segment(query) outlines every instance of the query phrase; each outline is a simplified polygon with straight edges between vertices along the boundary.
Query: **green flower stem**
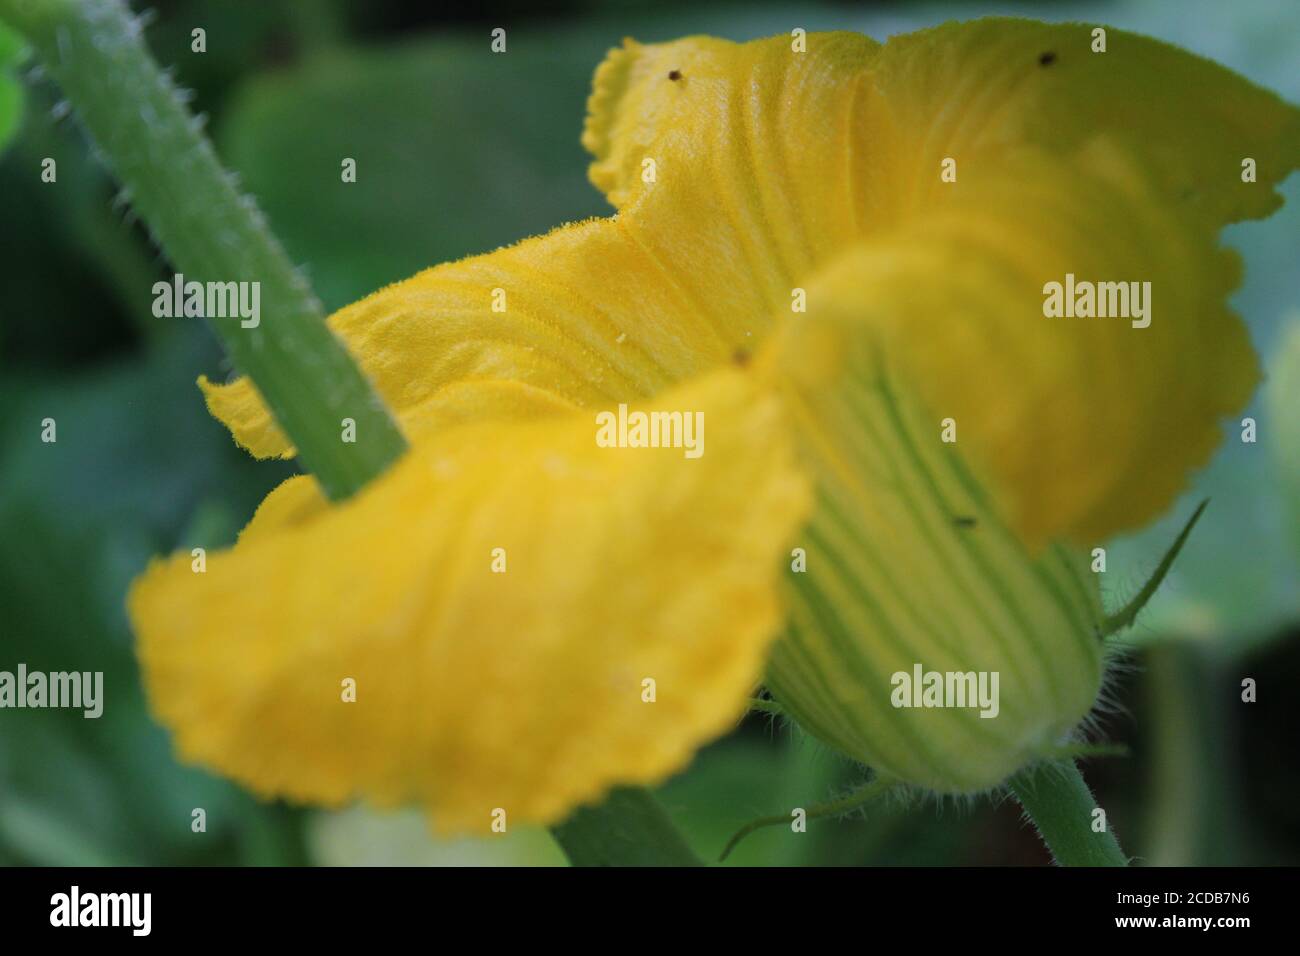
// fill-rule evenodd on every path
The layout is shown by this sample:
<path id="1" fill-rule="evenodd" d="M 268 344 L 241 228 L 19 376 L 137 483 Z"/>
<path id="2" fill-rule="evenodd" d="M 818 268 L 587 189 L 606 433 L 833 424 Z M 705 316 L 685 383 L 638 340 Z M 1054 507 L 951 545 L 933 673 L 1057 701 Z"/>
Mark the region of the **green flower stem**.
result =
<path id="1" fill-rule="evenodd" d="M 131 202 L 177 271 L 189 281 L 260 282 L 260 323 L 245 329 L 238 318 L 212 318 L 210 322 L 238 369 L 249 375 L 302 460 L 332 499 L 346 499 L 383 471 L 404 452 L 405 441 L 384 404 L 344 347 L 324 323 L 321 305 L 269 230 L 253 200 L 240 194 L 177 90 L 144 47 L 141 24 L 120 0 L 0 0 L 0 15 L 27 38 L 78 113 Z M 343 442 L 343 419 L 355 421 L 355 442 Z M 152 302 L 151 288 L 140 289 L 141 305 Z"/>
<path id="2" fill-rule="evenodd" d="M 640 788 L 621 788 L 612 791 L 601 806 L 580 808 L 567 820 L 551 831 L 574 866 L 699 866 L 704 865 L 690 848 L 655 797 L 647 790 Z"/>
<path id="3" fill-rule="evenodd" d="M 1109 820 L 1103 833 L 1094 832 L 1093 813 L 1097 805 L 1079 770 L 1072 760 L 1038 763 L 1021 771 L 1010 780 L 1009 787 L 1033 823 L 1057 863 L 1066 866 L 1128 866 L 1128 860 L 1110 829 Z"/>
<path id="4" fill-rule="evenodd" d="M 80 116 L 144 222 L 177 270 L 198 281 L 259 281 L 264 318 L 256 328 L 243 329 L 237 319 L 213 319 L 213 327 L 237 366 L 252 379 L 301 458 L 333 500 L 345 499 L 382 473 L 405 450 L 405 443 L 384 403 L 323 319 L 323 312 L 307 281 L 295 270 L 252 201 L 239 192 L 171 82 L 145 49 L 141 24 L 120 0 L 0 0 L 0 17 L 25 35 Z M 629 789 L 615 792 L 602 807 L 580 810 L 553 832 L 575 865 L 620 864 L 699 865 L 683 838 L 648 791 Z M 343 418 L 355 421 L 356 443 L 341 441 Z"/>

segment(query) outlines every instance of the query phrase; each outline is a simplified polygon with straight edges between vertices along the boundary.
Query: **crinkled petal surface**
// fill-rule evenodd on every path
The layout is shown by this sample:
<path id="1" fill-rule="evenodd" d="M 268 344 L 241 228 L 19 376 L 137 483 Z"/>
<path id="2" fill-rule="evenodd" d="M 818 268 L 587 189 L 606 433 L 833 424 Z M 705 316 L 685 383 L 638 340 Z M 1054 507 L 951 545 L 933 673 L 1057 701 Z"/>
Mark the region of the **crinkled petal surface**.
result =
<path id="1" fill-rule="evenodd" d="M 470 421 L 538 418 L 569 411 L 644 399 L 730 355 L 731 347 L 656 260 L 617 219 L 579 222 L 498 251 L 433 268 L 384 289 L 334 314 L 329 321 L 361 364 L 411 440 L 416 441 L 448 425 Z M 291 456 L 295 452 L 246 377 L 223 386 L 200 380 L 211 412 L 231 429 L 237 441 L 257 457 Z"/>
<path id="2" fill-rule="evenodd" d="M 224 772 L 261 794 L 334 805 L 362 796 L 380 805 L 421 802 L 442 831 L 487 831 L 497 807 L 513 822 L 551 823 L 615 783 L 654 783 L 684 766 L 696 747 L 735 724 L 782 620 L 776 591 L 784 545 L 807 511 L 808 490 L 794 467 L 779 402 L 740 371 L 724 369 L 662 396 L 652 409 L 704 413 L 704 454 L 688 460 L 682 448 L 598 448 L 595 416 L 584 412 L 543 421 L 462 425 L 411 451 L 392 471 L 345 504 L 328 505 L 308 477 L 290 479 L 269 497 L 232 550 L 208 556 L 206 573 L 193 573 L 187 553 L 153 565 L 132 589 L 130 608 L 153 709 L 174 732 L 181 756 Z M 356 680 L 356 702 L 342 701 L 342 681 Z M 645 679 L 655 680 L 655 702 L 643 701 Z M 497 548 L 504 550 L 505 573 L 491 570 Z"/>
<path id="3" fill-rule="evenodd" d="M 812 271 L 885 216 L 882 209 L 897 188 L 896 171 L 881 165 L 885 155 L 876 137 L 893 135 L 879 124 L 870 71 L 883 48 L 860 34 L 836 33 L 809 36 L 809 53 L 794 53 L 788 36 L 738 44 L 706 37 L 693 37 L 656 46 L 627 41 L 597 70 L 583 141 L 594 157 L 589 176 L 620 211 L 620 218 L 643 246 L 654 248 L 675 279 L 697 299 L 728 316 L 741 332 L 763 333 L 777 308 L 789 313 L 792 293 Z"/>
<path id="4" fill-rule="evenodd" d="M 1154 187 L 1160 198 L 1181 203 L 1213 225 L 1266 215 L 1282 202 L 1272 187 L 1296 167 L 1300 132 L 1296 111 L 1273 94 L 1210 61 L 1154 39 L 1110 29 L 1106 54 L 1090 52 L 1092 26 L 989 17 L 896 36 L 883 45 L 852 32 L 807 35 L 805 53 L 794 52 L 789 35 L 739 44 L 701 36 L 648 46 L 627 39 L 598 69 L 583 141 L 594 156 L 590 178 L 619 210 L 645 217 L 645 204 L 681 205 L 684 197 L 698 198 L 693 213 L 710 212 L 715 231 L 758 233 L 752 241 L 814 250 L 813 265 L 863 233 L 891 227 L 926 206 L 945 202 L 951 190 L 939 177 L 941 160 L 954 157 L 963 173 L 967 165 L 991 164 L 1028 145 L 1073 158 L 1097 136 L 1108 136 L 1156 172 Z M 1240 161 L 1247 155 L 1258 161 L 1258 182 L 1242 182 Z M 646 183 L 642 164 L 655 158 L 657 177 Z M 792 259 L 790 273 L 807 273 Z"/>
<path id="5" fill-rule="evenodd" d="M 947 25 L 878 44 L 851 34 L 810 34 L 806 53 L 792 52 L 790 36 L 737 45 L 702 37 L 647 47 L 628 40 L 598 71 L 584 142 L 596 157 L 590 175 L 645 244 L 683 240 L 661 254 L 676 270 L 728 288 L 748 272 L 756 297 L 788 315 L 793 287 L 807 288 L 809 310 L 857 310 L 892 331 L 886 346 L 906 357 L 927 405 L 957 419 L 970 455 L 987 465 L 1006 516 L 1031 543 L 1063 535 L 1087 542 L 1142 524 L 1165 507 L 1221 440 L 1220 420 L 1246 403 L 1258 376 L 1245 328 L 1224 302 L 1239 280 L 1238 262 L 1217 246 L 1217 231 L 1228 222 L 1269 214 L 1281 200 L 1272 187 L 1300 163 L 1300 112 L 1210 61 L 1155 41 L 1111 29 L 1107 53 L 1091 53 L 1091 26 L 994 19 Z M 1090 282 L 1151 282 L 1151 326 L 1133 329 L 1123 318 L 1053 319 L 1043 315 L 1044 285 L 1069 274 Z M 1257 182 L 1242 182 L 1242 158 L 1256 159 Z M 955 160 L 956 182 L 940 178 L 944 159 Z M 657 179 L 644 182 L 642 162 L 656 159 Z"/>

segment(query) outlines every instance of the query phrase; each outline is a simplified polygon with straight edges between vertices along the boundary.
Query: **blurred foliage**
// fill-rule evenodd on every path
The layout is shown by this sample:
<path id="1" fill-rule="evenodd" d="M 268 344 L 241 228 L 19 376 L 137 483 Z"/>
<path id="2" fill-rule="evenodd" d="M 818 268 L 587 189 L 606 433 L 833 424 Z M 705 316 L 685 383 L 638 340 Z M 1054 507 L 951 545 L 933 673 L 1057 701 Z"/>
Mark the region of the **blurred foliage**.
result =
<path id="1" fill-rule="evenodd" d="M 22 115 L 23 93 L 16 72 L 24 56 L 23 44 L 17 36 L 0 23 L 0 150 L 4 149 L 18 129 Z"/>
<path id="2" fill-rule="evenodd" d="M 235 787 L 196 771 L 182 769 L 170 759 L 168 738 L 146 715 L 123 605 L 126 585 L 152 555 L 181 546 L 218 546 L 230 540 L 268 482 L 253 464 L 245 460 L 196 403 L 175 400 L 192 388 L 192 369 L 215 360 L 214 348 L 199 335 L 178 333 L 159 349 L 84 374 L 57 378 L 30 376 L 6 369 L 0 396 L 7 413 L 0 436 L 5 478 L 0 504 L 0 607 L 5 608 L 3 669 L 25 662 L 30 670 L 103 671 L 106 706 L 99 719 L 85 719 L 79 710 L 5 710 L 0 738 L 0 854 L 20 861 L 47 864 L 86 862 L 223 862 L 237 859 L 296 860 L 292 831 L 275 822 L 282 812 L 259 806 Z M 192 531 L 188 528 L 205 501 L 225 517 Z M 200 806 L 208 813 L 207 840 L 190 833 L 191 810 Z M 44 418 L 54 419 L 58 441 L 46 444 L 37 438 Z"/>
<path id="3" fill-rule="evenodd" d="M 259 802 L 232 785 L 175 762 L 167 734 L 149 719 L 122 604 L 127 584 L 155 553 L 228 543 L 262 498 L 293 466 L 249 461 L 205 412 L 193 378 L 229 370 L 204 328 L 150 315 L 151 286 L 167 270 L 48 83 L 29 82 L 20 130 L 0 160 L 3 248 L 0 344 L 0 668 L 104 670 L 109 707 L 98 721 L 67 711 L 0 711 L 0 863 L 558 863 L 561 855 L 545 831 L 523 828 L 487 840 L 434 841 L 419 811 L 311 813 Z M 649 41 L 702 31 L 740 40 L 801 27 L 861 29 L 879 38 L 956 17 L 999 12 L 1102 21 L 1160 36 L 1210 56 L 1299 101 L 1300 5 L 1283 0 L 1248 3 L 889 4 L 885 5 L 567 4 L 568 16 L 545 20 L 521 4 L 488 17 L 468 8 L 449 15 L 434 5 L 316 0 L 232 4 L 163 0 L 147 37 L 154 52 L 194 94 L 220 149 L 331 309 L 429 266 L 611 210 L 586 180 L 586 157 L 578 143 L 592 69 L 625 34 Z M 1292 178 L 1278 216 L 1228 230 L 1225 240 L 1244 255 L 1247 279 L 1235 299 L 1269 368 L 1270 385 L 1245 413 L 1258 419 L 1260 443 L 1243 446 L 1232 427 L 1224 449 L 1162 523 L 1111 547 L 1107 592 L 1115 604 L 1138 588 L 1200 496 L 1214 499 L 1174 571 L 1136 630 L 1147 672 L 1117 673 L 1107 690 L 1106 734 L 1131 746 L 1134 758 L 1090 763 L 1087 771 L 1122 839 L 1150 862 L 1294 862 L 1300 855 L 1299 776 L 1293 738 L 1300 706 L 1279 690 L 1300 675 L 1299 641 L 1274 641 L 1300 620 L 1300 446 L 1295 414 L 1300 375 L 1300 320 L 1283 337 L 1282 318 L 1300 308 L 1294 237 L 1300 233 L 1300 178 Z M 1045 856 L 1013 805 L 976 800 L 908 806 L 888 802 L 846 822 L 814 821 L 802 836 L 774 827 L 743 842 L 728 865 L 1043 863 Z M 780 722 L 753 715 L 661 789 L 660 796 L 706 860 L 748 819 L 826 800 L 857 783 L 862 772 Z M 18 119 L 17 44 L 0 29 L 0 144 Z M 1239 680 L 1261 678 L 1260 704 L 1239 705 Z M 508 55 L 489 54 L 488 30 L 508 26 Z M 42 158 L 58 160 L 58 185 L 39 182 Z M 190 29 L 207 30 L 207 54 L 190 53 Z M 190 832 L 192 808 L 207 810 L 208 833 Z M 43 418 L 57 420 L 58 443 L 39 441 Z M 357 183 L 341 183 L 342 158 L 357 159 Z"/>
<path id="4" fill-rule="evenodd" d="M 493 57 L 479 39 L 447 38 L 409 42 L 380 50 L 336 51 L 315 57 L 290 73 L 273 74 L 244 86 L 217 132 L 221 152 L 263 202 L 272 226 L 296 258 L 307 263 L 317 292 L 331 310 L 434 264 L 502 245 L 549 229 L 563 221 L 609 212 L 602 199 L 585 181 L 586 160 L 577 139 L 594 58 L 571 56 L 566 43 L 528 44 L 524 37 L 513 37 L 514 51 Z M 343 183 L 340 175 L 343 158 L 356 159 L 357 182 Z"/>
<path id="5" fill-rule="evenodd" d="M 1288 513 L 1283 516 L 1283 524 L 1290 527 L 1295 553 L 1300 556 L 1300 415 L 1296 412 L 1300 401 L 1300 309 L 1290 315 L 1269 370 L 1270 374 L 1264 390 L 1264 401 L 1271 420 L 1277 423 L 1278 435 L 1276 441 L 1270 443 L 1277 480 L 1285 497 Z"/>

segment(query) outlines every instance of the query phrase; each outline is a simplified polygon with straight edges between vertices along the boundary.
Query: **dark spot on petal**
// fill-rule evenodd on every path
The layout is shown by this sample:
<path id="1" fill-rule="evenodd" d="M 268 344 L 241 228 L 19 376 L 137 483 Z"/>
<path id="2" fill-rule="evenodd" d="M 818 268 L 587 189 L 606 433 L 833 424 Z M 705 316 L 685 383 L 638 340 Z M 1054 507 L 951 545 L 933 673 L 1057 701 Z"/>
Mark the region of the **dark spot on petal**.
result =
<path id="1" fill-rule="evenodd" d="M 975 527 L 977 523 L 977 519 L 972 516 L 954 516 L 953 521 L 957 527 L 966 528 L 970 528 Z"/>
<path id="2" fill-rule="evenodd" d="M 674 69 L 668 73 L 668 79 L 671 81 L 679 81 L 682 77 L 682 73 L 678 70 Z"/>
<path id="3" fill-rule="evenodd" d="M 732 359 L 733 363 L 742 368 L 748 366 L 751 358 L 750 354 L 742 349 L 738 349 L 733 352 Z"/>
<path id="4" fill-rule="evenodd" d="M 1050 65 L 1056 61 L 1056 54 L 1052 51 L 1048 51 L 1043 53 L 1042 53 L 1038 59 L 1039 64 L 1045 67 Z"/>

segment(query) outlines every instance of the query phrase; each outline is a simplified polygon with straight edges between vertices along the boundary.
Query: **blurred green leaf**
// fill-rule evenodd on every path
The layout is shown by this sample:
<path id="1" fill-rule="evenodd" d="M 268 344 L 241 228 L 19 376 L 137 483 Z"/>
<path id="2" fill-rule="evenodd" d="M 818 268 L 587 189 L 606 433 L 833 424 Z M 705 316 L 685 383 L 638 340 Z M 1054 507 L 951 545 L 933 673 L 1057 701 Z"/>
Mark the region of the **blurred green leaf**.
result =
<path id="1" fill-rule="evenodd" d="M 187 534 L 202 535 L 204 544 L 224 544 L 285 467 L 249 462 L 206 412 L 192 382 L 195 370 L 216 365 L 215 351 L 204 329 L 191 323 L 152 352 L 83 375 L 8 375 L 0 381 L 0 399 L 7 411 L 0 428 L 0 451 L 5 480 L 0 489 L 0 605 L 5 611 L 0 638 L 0 669 L 102 671 L 105 707 L 99 719 L 86 719 L 80 710 L 7 710 L 0 712 L 0 855 L 33 864 L 298 862 L 297 817 L 257 804 L 231 784 L 175 762 L 168 734 L 148 717 L 123 604 L 128 584 L 153 555 L 189 545 Z M 215 512 L 191 524 L 199 501 L 226 501 L 242 518 L 235 524 Z M 191 832 L 191 811 L 200 806 L 207 812 L 207 833 Z M 55 419 L 57 442 L 41 441 L 43 419 Z"/>
<path id="2" fill-rule="evenodd" d="M 865 770 L 789 725 L 765 716 L 750 716 L 741 731 L 701 751 L 686 772 L 672 779 L 657 793 L 704 862 L 714 864 L 729 838 L 743 825 L 757 817 L 790 812 L 795 807 L 805 808 L 842 794 L 865 779 Z M 908 807 L 898 800 L 882 799 L 863 811 L 840 819 L 811 820 L 803 834 L 781 826 L 757 831 L 736 847 L 724 866 L 884 865 L 920 865 L 963 860 L 971 832 L 969 815 L 936 814 L 933 808 Z"/>
<path id="3" fill-rule="evenodd" d="M 1268 368 L 1268 380 L 1265 387 L 1264 404 L 1277 432 L 1268 445 L 1273 454 L 1273 463 L 1277 479 L 1282 488 L 1289 511 L 1283 523 L 1289 529 L 1296 554 L 1300 556 L 1300 310 L 1291 314 L 1279 338 L 1280 343 Z M 1300 580 L 1296 580 L 1296 589 L 1300 592 Z"/>
<path id="4" fill-rule="evenodd" d="M 222 152 L 266 210 L 273 228 L 296 259 L 306 262 L 318 294 L 333 309 L 431 265 L 500 246 L 549 229 L 565 221 L 611 211 L 585 178 L 587 159 L 578 141 L 591 75 L 601 52 L 576 57 L 562 35 L 551 34 L 544 45 L 513 38 L 509 55 L 493 56 L 485 40 L 435 39 L 385 49 L 326 53 L 293 70 L 255 79 L 236 97 L 217 137 Z M 356 183 L 342 182 L 343 160 L 356 160 Z"/>
<path id="5" fill-rule="evenodd" d="M 4 149 L 13 137 L 22 121 L 23 92 L 15 72 L 25 53 L 24 46 L 20 38 L 4 24 L 0 22 L 0 150 Z"/>

